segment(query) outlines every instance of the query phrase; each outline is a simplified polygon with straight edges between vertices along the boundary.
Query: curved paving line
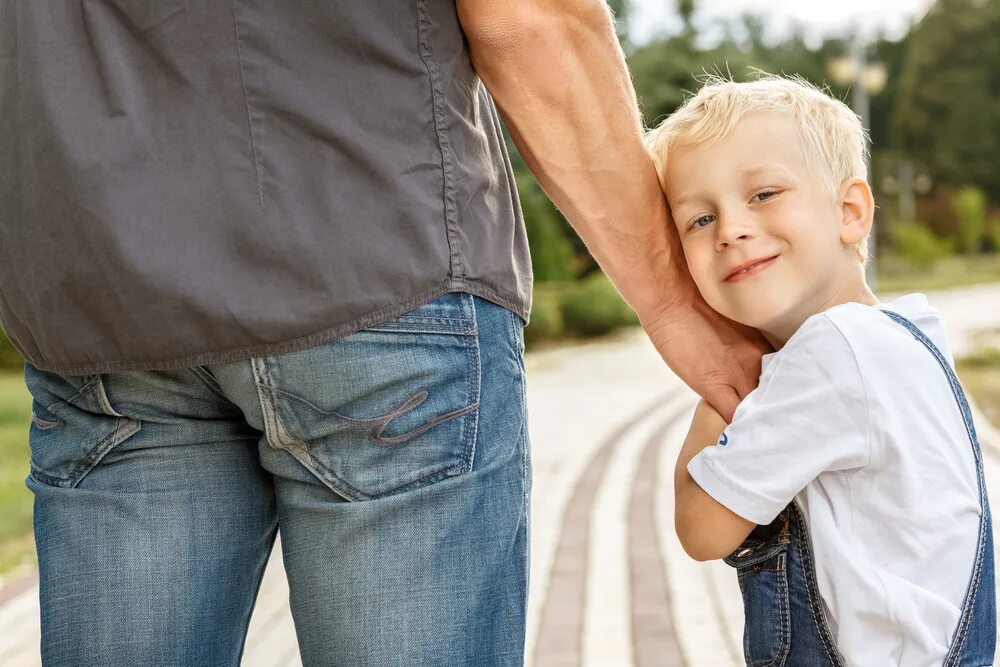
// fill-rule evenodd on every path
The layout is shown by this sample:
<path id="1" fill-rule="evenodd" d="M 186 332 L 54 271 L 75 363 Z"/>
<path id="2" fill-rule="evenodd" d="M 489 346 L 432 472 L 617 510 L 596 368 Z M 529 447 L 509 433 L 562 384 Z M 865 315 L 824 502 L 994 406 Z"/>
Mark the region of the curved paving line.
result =
<path id="1" fill-rule="evenodd" d="M 665 445 L 666 435 L 684 415 L 691 411 L 692 405 L 682 404 L 668 415 L 647 441 L 641 454 L 632 488 L 628 512 L 630 603 L 633 653 L 636 667 L 686 667 L 672 613 L 671 595 L 666 578 L 665 556 L 660 549 L 656 512 L 656 491 L 660 457 L 668 449 Z"/>
<path id="2" fill-rule="evenodd" d="M 608 467 L 608 462 L 621 440 L 633 427 L 677 397 L 684 389 L 680 387 L 660 396 L 638 412 L 630 416 L 601 442 L 578 480 L 568 501 L 563 517 L 561 531 L 549 579 L 549 585 L 541 616 L 534 654 L 534 667 L 574 667 L 582 664 L 582 634 L 583 630 L 591 516 L 594 508 L 596 495 Z"/>

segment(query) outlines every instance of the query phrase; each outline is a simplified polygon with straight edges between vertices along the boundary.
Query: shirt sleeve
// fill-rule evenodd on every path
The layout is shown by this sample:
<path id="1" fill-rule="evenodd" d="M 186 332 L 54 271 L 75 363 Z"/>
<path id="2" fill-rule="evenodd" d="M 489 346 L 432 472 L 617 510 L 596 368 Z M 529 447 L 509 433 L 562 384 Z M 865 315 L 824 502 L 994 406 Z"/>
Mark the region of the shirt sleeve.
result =
<path id="1" fill-rule="evenodd" d="M 771 362 L 762 375 L 760 385 L 743 400 L 716 445 L 705 448 L 688 463 L 688 470 L 696 483 L 712 497 L 735 513 L 760 525 L 769 524 L 805 486 L 824 472 L 849 470 L 866 466 L 871 462 L 868 404 L 859 366 L 850 345 L 833 321 L 822 313 L 808 319 Z"/>

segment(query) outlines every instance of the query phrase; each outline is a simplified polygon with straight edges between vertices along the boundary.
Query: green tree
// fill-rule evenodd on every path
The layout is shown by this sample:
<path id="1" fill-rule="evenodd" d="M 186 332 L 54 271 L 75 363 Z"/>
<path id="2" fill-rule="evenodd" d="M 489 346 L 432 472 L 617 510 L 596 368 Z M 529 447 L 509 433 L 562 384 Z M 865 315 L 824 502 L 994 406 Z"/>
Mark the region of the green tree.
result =
<path id="1" fill-rule="evenodd" d="M 1000 52 L 1000 3 L 995 0 L 938 0 L 914 29 L 907 43 L 892 126 L 895 143 L 928 166 L 935 182 L 958 186 L 968 184 L 981 188 L 992 201 L 1000 201 L 1000 80 L 997 74 Z"/>

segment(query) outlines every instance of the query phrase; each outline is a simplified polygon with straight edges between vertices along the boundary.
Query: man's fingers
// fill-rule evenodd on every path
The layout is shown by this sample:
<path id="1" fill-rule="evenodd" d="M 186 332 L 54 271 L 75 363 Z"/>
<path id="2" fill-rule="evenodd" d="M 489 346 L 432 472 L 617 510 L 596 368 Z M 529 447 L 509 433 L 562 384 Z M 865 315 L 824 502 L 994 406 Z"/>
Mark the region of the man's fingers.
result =
<path id="1" fill-rule="evenodd" d="M 734 388 L 727 386 L 722 386 L 714 389 L 705 398 L 728 423 L 732 422 L 735 411 L 741 401 L 741 397 Z"/>
<path id="2" fill-rule="evenodd" d="M 736 385 L 733 390 L 736 395 L 738 402 L 742 400 L 758 386 L 758 377 L 754 376 L 744 375 L 736 379 Z"/>

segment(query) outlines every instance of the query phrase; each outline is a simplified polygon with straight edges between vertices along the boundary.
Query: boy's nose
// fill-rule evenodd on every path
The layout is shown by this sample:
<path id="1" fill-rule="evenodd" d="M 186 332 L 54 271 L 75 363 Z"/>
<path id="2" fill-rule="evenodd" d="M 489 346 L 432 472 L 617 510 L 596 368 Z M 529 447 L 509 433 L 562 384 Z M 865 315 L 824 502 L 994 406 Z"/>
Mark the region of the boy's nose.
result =
<path id="1" fill-rule="evenodd" d="M 735 219 L 724 220 L 720 218 L 717 222 L 716 229 L 716 245 L 717 249 L 723 249 L 735 243 L 749 240 L 753 238 L 753 231 L 752 226 L 747 219 Z"/>

